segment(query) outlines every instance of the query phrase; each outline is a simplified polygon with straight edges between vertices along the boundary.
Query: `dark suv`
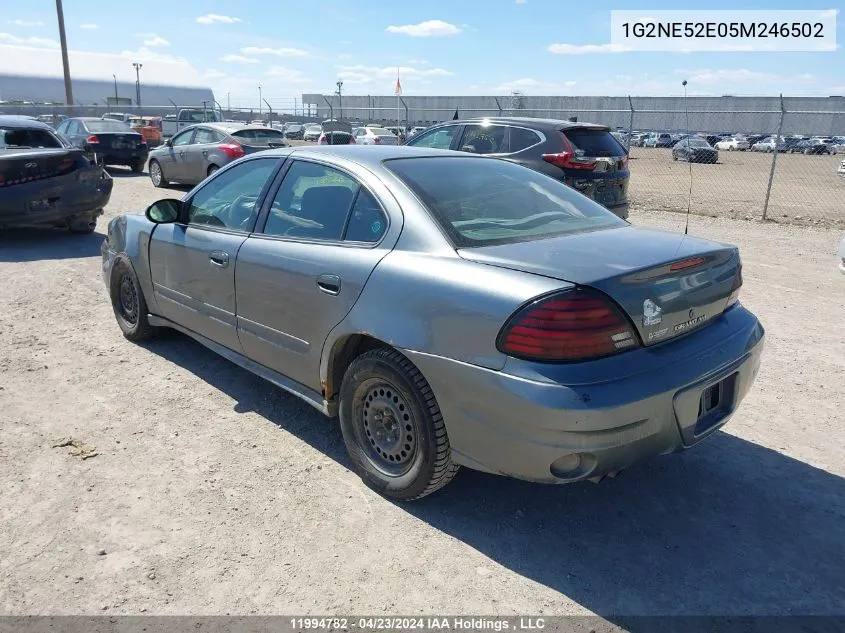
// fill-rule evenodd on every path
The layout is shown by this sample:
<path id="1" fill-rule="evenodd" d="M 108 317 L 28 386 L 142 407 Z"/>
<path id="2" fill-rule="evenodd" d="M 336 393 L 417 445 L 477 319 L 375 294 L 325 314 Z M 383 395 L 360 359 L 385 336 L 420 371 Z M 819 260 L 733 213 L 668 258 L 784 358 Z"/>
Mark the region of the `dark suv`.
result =
<path id="1" fill-rule="evenodd" d="M 409 139 L 404 145 L 457 150 L 503 158 L 518 163 L 559 180 L 606 207 L 625 220 L 629 214 L 627 192 L 629 179 L 628 158 L 625 150 L 605 126 L 557 120 L 512 117 L 455 120 L 434 126 Z"/>

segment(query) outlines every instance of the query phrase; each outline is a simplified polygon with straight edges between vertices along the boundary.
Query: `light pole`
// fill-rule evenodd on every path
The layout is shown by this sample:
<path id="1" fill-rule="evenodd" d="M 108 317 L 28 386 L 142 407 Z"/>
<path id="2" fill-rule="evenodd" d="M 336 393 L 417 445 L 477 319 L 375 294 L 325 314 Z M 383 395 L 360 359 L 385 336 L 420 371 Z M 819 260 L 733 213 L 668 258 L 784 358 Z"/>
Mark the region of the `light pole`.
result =
<path id="1" fill-rule="evenodd" d="M 258 85 L 259 97 L 259 120 L 262 116 L 263 102 L 262 92 L 262 89 L 261 85 Z"/>
<path id="2" fill-rule="evenodd" d="M 59 30 L 63 69 L 66 98 L 66 104 L 70 110 L 73 106 L 73 97 L 66 37 L 64 19 L 63 13 L 62 0 L 56 0 L 56 6 Z"/>
<path id="3" fill-rule="evenodd" d="M 342 89 L 343 81 L 339 79 L 336 84 L 337 86 L 337 90 L 336 94 L 338 95 L 339 99 L 339 118 L 343 120 L 342 99 Z"/>
<path id="4" fill-rule="evenodd" d="M 114 89 L 115 95 L 114 93 L 115 101 L 115 106 L 119 105 L 118 104 L 118 90 L 116 78 L 116 74 L 113 74 L 114 82 Z"/>
<path id="5" fill-rule="evenodd" d="M 230 96 L 230 92 L 227 92 L 227 116 L 231 118 L 231 109 Z"/>
<path id="6" fill-rule="evenodd" d="M 135 69 L 136 73 L 136 104 L 139 108 L 141 105 L 140 79 L 140 70 L 143 66 L 143 64 L 133 62 L 132 64 Z"/>

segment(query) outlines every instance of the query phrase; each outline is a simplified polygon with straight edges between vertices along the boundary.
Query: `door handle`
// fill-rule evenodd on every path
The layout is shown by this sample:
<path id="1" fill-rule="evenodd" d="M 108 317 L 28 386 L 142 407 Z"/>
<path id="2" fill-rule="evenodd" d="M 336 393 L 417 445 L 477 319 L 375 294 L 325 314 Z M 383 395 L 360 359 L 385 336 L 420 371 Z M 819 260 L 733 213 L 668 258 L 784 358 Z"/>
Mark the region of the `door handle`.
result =
<path id="1" fill-rule="evenodd" d="M 341 280 L 338 275 L 324 274 L 318 277 L 316 282 L 320 290 L 328 294 L 335 295 L 339 294 L 341 287 Z"/>
<path id="2" fill-rule="evenodd" d="M 229 254 L 225 252 L 221 251 L 212 251 L 209 255 L 209 259 L 211 264 L 222 268 L 227 267 L 229 263 Z"/>

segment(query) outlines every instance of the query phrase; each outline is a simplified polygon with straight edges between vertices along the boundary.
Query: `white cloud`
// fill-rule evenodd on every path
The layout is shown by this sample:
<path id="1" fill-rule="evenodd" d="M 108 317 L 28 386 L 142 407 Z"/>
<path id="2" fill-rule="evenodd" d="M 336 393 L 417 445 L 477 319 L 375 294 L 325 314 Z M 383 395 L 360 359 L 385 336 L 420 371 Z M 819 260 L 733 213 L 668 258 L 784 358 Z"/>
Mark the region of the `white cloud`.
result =
<path id="1" fill-rule="evenodd" d="M 341 54 L 336 57 L 340 60 L 348 60 L 352 59 L 352 55 L 350 54 Z"/>
<path id="2" fill-rule="evenodd" d="M 577 82 L 573 80 L 570 80 L 559 84 L 530 78 L 522 78 L 516 80 L 508 81 L 493 88 L 493 91 L 500 93 L 508 93 L 516 91 L 521 92 L 525 91 L 534 92 L 544 91 L 548 93 L 554 93 L 567 92 L 569 88 L 575 86 Z"/>
<path id="3" fill-rule="evenodd" d="M 352 84 L 363 84 L 375 82 L 395 82 L 398 68 L 394 66 L 384 67 L 377 67 L 361 65 L 353 65 L 351 66 L 337 66 L 338 76 L 345 82 Z M 421 69 L 410 67 L 399 67 L 398 72 L 402 80 L 426 77 L 439 77 L 452 76 L 452 72 L 441 68 Z"/>
<path id="4" fill-rule="evenodd" d="M 29 21 L 18 19 L 13 20 L 8 20 L 7 23 L 18 27 L 41 27 L 45 26 L 43 22 L 39 21 Z"/>
<path id="5" fill-rule="evenodd" d="M 432 37 L 458 35 L 462 30 L 456 25 L 440 20 L 429 20 L 416 24 L 412 24 L 397 26 L 392 25 L 387 27 L 386 31 L 391 33 L 407 35 L 413 37 Z"/>
<path id="6" fill-rule="evenodd" d="M 165 47 L 170 45 L 169 41 L 155 34 L 151 34 L 148 39 L 143 42 L 143 46 L 156 47 Z"/>
<path id="7" fill-rule="evenodd" d="M 412 65 L 428 65 L 429 63 L 427 60 L 423 59 L 411 59 L 406 62 Z"/>
<path id="8" fill-rule="evenodd" d="M 603 44 L 597 45 L 593 44 L 583 45 L 578 45 L 555 43 L 548 46 L 547 50 L 551 53 L 558 54 L 578 55 L 585 54 L 593 54 L 620 53 L 629 50 L 628 47 L 614 44 Z"/>
<path id="9" fill-rule="evenodd" d="M 278 80 L 290 83 L 306 83 L 310 81 L 308 77 L 301 71 L 280 66 L 272 66 L 267 72 L 268 75 Z"/>
<path id="10" fill-rule="evenodd" d="M 207 79 L 219 79 L 223 78 L 227 76 L 224 72 L 214 69 L 209 69 L 202 75 Z"/>
<path id="11" fill-rule="evenodd" d="M 675 69 L 675 74 L 684 76 L 690 84 L 721 85 L 759 83 L 769 82 L 790 84 L 799 83 L 812 83 L 816 82 L 816 77 L 807 73 L 788 76 L 773 73 L 756 71 L 743 68 L 739 69 Z"/>
<path id="12" fill-rule="evenodd" d="M 241 52 L 247 55 L 271 55 L 281 57 L 303 57 L 308 56 L 308 52 L 304 50 L 295 48 L 283 48 L 255 47 L 251 46 L 240 49 Z"/>
<path id="13" fill-rule="evenodd" d="M 53 40 L 47 38 L 33 37 L 20 37 L 7 33 L 0 33 L 0 44 L 6 44 L 22 46 L 31 46 L 41 48 L 59 48 L 59 43 Z"/>
<path id="14" fill-rule="evenodd" d="M 210 13 L 196 18 L 196 22 L 202 24 L 207 24 L 220 23 L 229 24 L 241 22 L 241 18 L 217 14 Z"/>
<path id="15" fill-rule="evenodd" d="M 87 23 L 85 24 L 80 24 L 79 27 L 80 28 L 84 30 L 96 30 L 100 27 L 96 24 L 91 23 Z"/>
<path id="16" fill-rule="evenodd" d="M 259 63 L 258 59 L 246 57 L 240 55 L 230 54 L 220 58 L 219 57 L 220 61 L 232 63 L 255 64 Z"/>
<path id="17" fill-rule="evenodd" d="M 516 4 L 526 4 L 527 2 L 527 0 L 515 0 Z"/>

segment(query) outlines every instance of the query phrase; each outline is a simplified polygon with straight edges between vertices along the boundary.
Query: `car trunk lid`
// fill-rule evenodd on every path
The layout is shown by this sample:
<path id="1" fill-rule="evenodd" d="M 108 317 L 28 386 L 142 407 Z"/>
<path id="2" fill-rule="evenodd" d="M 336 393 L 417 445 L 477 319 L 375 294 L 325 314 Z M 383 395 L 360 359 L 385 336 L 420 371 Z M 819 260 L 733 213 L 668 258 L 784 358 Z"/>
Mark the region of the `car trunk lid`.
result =
<path id="1" fill-rule="evenodd" d="M 701 327 L 724 311 L 737 286 L 741 268 L 738 248 L 698 238 L 654 230 L 626 226 L 547 239 L 457 250 L 460 256 L 470 261 L 541 275 L 600 290 L 614 300 L 625 312 L 636 328 L 645 346 L 670 339 Z"/>
<path id="2" fill-rule="evenodd" d="M 114 133 L 103 132 L 93 134 L 97 139 L 97 144 L 100 148 L 117 149 L 136 149 L 141 143 L 143 136 L 139 133 Z"/>
<path id="3" fill-rule="evenodd" d="M 22 149 L 18 150 L 5 150 L 0 153 L 0 188 L 71 174 L 87 163 L 82 150 L 60 149 L 51 149 L 41 150 Z"/>

